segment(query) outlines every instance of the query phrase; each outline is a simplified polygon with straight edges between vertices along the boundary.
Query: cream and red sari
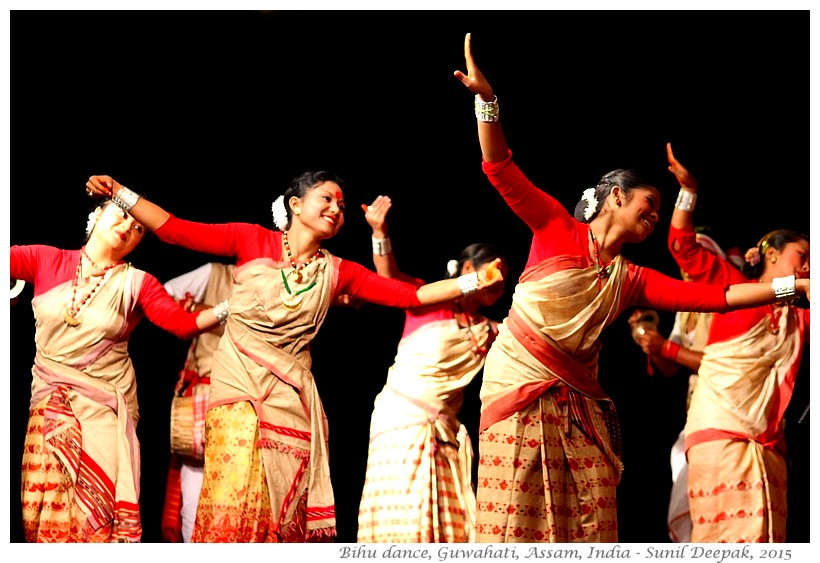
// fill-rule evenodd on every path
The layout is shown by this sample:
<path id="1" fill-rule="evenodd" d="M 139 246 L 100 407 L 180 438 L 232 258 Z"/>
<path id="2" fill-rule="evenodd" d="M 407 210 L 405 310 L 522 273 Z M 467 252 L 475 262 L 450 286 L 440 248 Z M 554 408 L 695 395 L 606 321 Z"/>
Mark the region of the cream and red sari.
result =
<path id="1" fill-rule="evenodd" d="M 710 344 L 705 348 L 696 386 L 688 409 L 685 431 L 689 471 L 689 499 L 693 525 L 692 542 L 784 542 L 786 538 L 787 498 L 787 466 L 784 436 L 784 414 L 789 403 L 800 364 L 807 327 L 806 310 L 785 305 L 776 334 L 772 334 L 768 315 L 749 330 L 729 340 Z"/>
<path id="2" fill-rule="evenodd" d="M 619 315 L 627 274 L 627 263 L 619 255 L 613 262 L 610 279 L 600 287 L 595 268 L 575 257 L 561 256 L 542 261 L 522 275 L 514 294 L 512 307 L 486 360 L 481 393 L 482 404 L 477 501 L 477 542 L 617 542 L 616 486 L 620 479 L 619 432 L 613 405 L 596 380 L 601 331 Z"/>
<path id="3" fill-rule="evenodd" d="M 475 495 L 472 482 L 472 446 L 466 429 L 458 419 L 465 389 L 483 366 L 484 356 L 473 350 L 488 346 L 490 326 L 486 318 L 471 326 L 460 327 L 448 306 L 428 316 L 433 318 L 403 337 L 399 344 L 394 364 L 389 368 L 386 386 L 376 398 L 371 421 L 367 471 L 359 509 L 357 541 L 365 543 L 408 543 L 471 542 L 474 538 L 475 514 Z"/>
<path id="4" fill-rule="evenodd" d="M 291 276 L 286 287 L 295 293 L 315 282 L 315 286 L 300 294 L 302 300 L 297 310 L 289 310 L 283 306 L 281 296 L 288 293 L 280 273 L 290 264 L 265 258 L 250 261 L 235 268 L 230 315 L 214 358 L 206 426 L 204 476 L 192 542 L 290 542 L 331 541 L 336 534 L 334 501 L 328 462 L 327 421 L 311 371 L 310 343 L 324 321 L 336 283 L 337 259 L 323 250 L 324 258 L 312 262 L 302 270 L 304 281 L 298 285 Z"/>
<path id="5" fill-rule="evenodd" d="M 33 298 L 36 348 L 29 419 L 22 465 L 22 500 L 25 537 L 27 542 L 138 542 L 141 537 L 139 506 L 140 453 L 135 429 L 138 419 L 135 372 L 127 351 L 127 341 L 119 341 L 127 329 L 126 320 L 135 308 L 143 273 L 126 263 L 108 270 L 107 277 L 77 317 L 82 322 L 76 327 L 67 326 L 62 317 L 73 291 L 71 282 L 63 283 Z M 97 278 L 78 281 L 77 295 L 85 295 L 97 284 Z"/>

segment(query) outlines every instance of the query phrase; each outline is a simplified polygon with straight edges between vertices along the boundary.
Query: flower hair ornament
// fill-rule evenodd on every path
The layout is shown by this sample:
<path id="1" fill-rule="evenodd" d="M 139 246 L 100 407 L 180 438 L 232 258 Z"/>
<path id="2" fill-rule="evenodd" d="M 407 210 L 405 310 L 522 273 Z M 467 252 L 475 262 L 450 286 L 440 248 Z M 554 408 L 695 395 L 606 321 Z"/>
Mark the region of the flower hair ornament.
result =
<path id="1" fill-rule="evenodd" d="M 586 200 L 587 204 L 584 213 L 584 218 L 588 221 L 592 217 L 596 210 L 599 202 L 595 196 L 595 188 L 589 188 L 583 191 L 582 200 Z"/>
<path id="2" fill-rule="evenodd" d="M 455 277 L 458 272 L 458 261 L 454 259 L 452 259 L 448 261 L 447 266 L 447 272 L 448 272 L 450 276 Z"/>
<path id="3" fill-rule="evenodd" d="M 97 211 L 96 209 L 89 213 L 86 228 L 86 236 L 90 236 L 91 233 L 95 225 L 97 218 Z"/>
<path id="4" fill-rule="evenodd" d="M 760 263 L 761 258 L 760 251 L 758 247 L 751 247 L 746 253 L 744 257 L 746 262 L 748 262 L 751 266 L 755 266 Z"/>
<path id="5" fill-rule="evenodd" d="M 274 224 L 279 231 L 284 231 L 287 226 L 288 219 L 287 218 L 287 213 L 284 202 L 284 196 L 280 195 L 272 204 L 271 208 Z"/>

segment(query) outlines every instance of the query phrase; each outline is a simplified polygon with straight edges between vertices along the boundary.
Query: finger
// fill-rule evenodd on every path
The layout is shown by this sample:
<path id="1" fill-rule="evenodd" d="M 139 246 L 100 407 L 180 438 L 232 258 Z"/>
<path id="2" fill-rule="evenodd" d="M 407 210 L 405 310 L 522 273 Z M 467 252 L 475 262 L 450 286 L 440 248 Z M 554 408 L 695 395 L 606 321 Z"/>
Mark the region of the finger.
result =
<path id="1" fill-rule="evenodd" d="M 372 210 L 372 207 L 366 204 L 361 204 L 361 206 L 362 210 L 366 213 L 371 210 Z"/>

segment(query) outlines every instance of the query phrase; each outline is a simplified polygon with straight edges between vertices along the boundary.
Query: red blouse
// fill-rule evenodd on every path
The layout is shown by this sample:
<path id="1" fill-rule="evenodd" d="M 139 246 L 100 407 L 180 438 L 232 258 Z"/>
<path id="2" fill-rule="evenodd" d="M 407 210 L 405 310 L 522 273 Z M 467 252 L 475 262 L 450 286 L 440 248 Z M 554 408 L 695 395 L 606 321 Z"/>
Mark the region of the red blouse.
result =
<path id="1" fill-rule="evenodd" d="M 44 245 L 11 246 L 10 278 L 21 279 L 33 285 L 35 296 L 43 294 L 60 284 L 72 281 L 75 277 L 81 250 L 66 250 Z M 127 320 L 128 327 L 120 340 L 126 340 L 144 314 L 152 323 L 184 340 L 189 340 L 201 332 L 195 323 L 199 312 L 191 314 L 185 311 L 165 290 L 158 280 L 150 274 L 144 273 L 138 296 L 138 314 L 130 316 Z"/>
<path id="2" fill-rule="evenodd" d="M 512 151 L 508 152 L 507 159 L 497 162 L 483 162 L 482 167 L 489 180 L 511 208 L 532 229 L 533 237 L 527 263 L 527 268 L 553 256 L 566 255 L 577 257 L 576 263 L 583 267 L 593 266 L 588 250 L 589 225 L 575 220 L 557 200 L 535 186 L 523 173 L 512 160 Z M 634 305 L 670 311 L 725 311 L 727 307 L 725 292 L 726 285 L 684 282 L 648 268 L 635 265 L 628 261 L 627 287 L 622 299 L 621 310 Z"/>
<path id="3" fill-rule="evenodd" d="M 693 228 L 679 229 L 669 226 L 668 247 L 679 266 L 694 282 L 698 281 L 728 285 L 753 281 L 748 278 L 726 260 L 703 248 L 698 242 Z M 741 309 L 713 316 L 707 344 L 725 341 L 747 332 L 772 311 L 771 305 Z M 810 316 L 809 309 L 797 309 L 798 313 L 804 317 L 805 325 L 808 330 Z"/>
<path id="4" fill-rule="evenodd" d="M 172 215 L 155 233 L 163 241 L 208 254 L 235 257 L 237 266 L 255 259 L 268 258 L 278 262 L 282 260 L 282 233 L 248 223 L 233 223 L 213 224 L 194 222 L 180 219 Z M 334 297 L 345 294 L 373 303 L 405 309 L 420 306 L 416 293 L 417 286 L 397 280 L 383 277 L 357 263 L 347 260 L 340 260 L 338 281 Z"/>

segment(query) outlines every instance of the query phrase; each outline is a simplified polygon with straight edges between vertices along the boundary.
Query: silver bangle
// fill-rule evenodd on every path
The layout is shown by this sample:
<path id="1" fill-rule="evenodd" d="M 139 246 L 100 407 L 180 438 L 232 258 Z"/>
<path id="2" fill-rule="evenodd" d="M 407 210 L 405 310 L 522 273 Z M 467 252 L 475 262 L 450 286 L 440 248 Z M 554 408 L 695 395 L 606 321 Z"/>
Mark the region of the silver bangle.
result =
<path id="1" fill-rule="evenodd" d="M 392 247 L 391 242 L 389 237 L 378 239 L 380 238 L 371 237 L 372 245 L 372 250 L 373 254 L 380 256 L 384 256 L 392 252 Z"/>
<path id="2" fill-rule="evenodd" d="M 794 274 L 789 276 L 772 278 L 772 289 L 776 298 L 778 301 L 794 297 L 796 293 L 795 280 Z"/>
<path id="3" fill-rule="evenodd" d="M 697 193 L 684 189 L 680 189 L 675 205 L 676 208 L 684 211 L 689 212 L 693 211 L 697 197 Z"/>
<path id="4" fill-rule="evenodd" d="M 220 324 L 225 324 L 227 320 L 229 313 L 230 309 L 230 305 L 228 300 L 224 300 L 213 307 L 213 312 Z"/>
<path id="5" fill-rule="evenodd" d="M 474 292 L 478 289 L 478 276 L 477 272 L 471 272 L 471 273 L 462 275 L 457 278 L 457 283 L 462 295 L 466 295 L 470 294 Z"/>
<path id="6" fill-rule="evenodd" d="M 475 115 L 478 120 L 484 122 L 497 122 L 499 119 L 499 106 L 497 96 L 495 96 L 491 102 L 486 102 L 482 100 L 480 96 L 476 93 L 474 105 Z"/>
<path id="7" fill-rule="evenodd" d="M 115 195 L 112 196 L 112 201 L 126 212 L 129 212 L 141 197 L 141 195 L 123 186 L 122 185 Z"/>

